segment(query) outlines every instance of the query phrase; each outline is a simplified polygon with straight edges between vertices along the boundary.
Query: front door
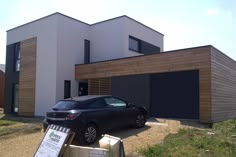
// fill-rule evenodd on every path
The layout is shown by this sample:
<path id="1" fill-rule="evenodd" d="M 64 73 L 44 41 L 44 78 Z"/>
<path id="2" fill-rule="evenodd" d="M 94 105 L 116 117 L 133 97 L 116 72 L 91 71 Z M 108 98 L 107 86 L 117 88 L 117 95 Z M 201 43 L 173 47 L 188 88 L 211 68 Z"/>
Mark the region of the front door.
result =
<path id="1" fill-rule="evenodd" d="M 88 82 L 79 82 L 79 96 L 88 95 Z"/>

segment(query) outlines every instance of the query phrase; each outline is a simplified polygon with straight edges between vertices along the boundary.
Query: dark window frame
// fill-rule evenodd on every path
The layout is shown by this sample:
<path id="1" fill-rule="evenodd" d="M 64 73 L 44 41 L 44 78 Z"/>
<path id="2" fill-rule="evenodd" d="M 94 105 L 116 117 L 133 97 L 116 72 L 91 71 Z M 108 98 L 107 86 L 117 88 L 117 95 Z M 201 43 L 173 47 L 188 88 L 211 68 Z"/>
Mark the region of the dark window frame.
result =
<path id="1" fill-rule="evenodd" d="M 141 40 L 132 36 L 129 36 L 129 50 L 134 51 L 140 53 L 141 51 Z M 137 49 L 132 48 L 130 44 L 130 40 L 135 40 L 136 41 L 138 45 Z"/>
<path id="2" fill-rule="evenodd" d="M 18 113 L 19 107 L 19 84 L 17 83 L 13 83 L 12 86 L 12 112 L 14 113 Z"/>
<path id="3" fill-rule="evenodd" d="M 14 49 L 14 72 L 19 72 L 20 70 L 20 43 L 16 43 Z"/>
<path id="4" fill-rule="evenodd" d="M 84 62 L 85 64 L 89 64 L 90 62 L 90 40 L 85 39 L 84 42 Z"/>

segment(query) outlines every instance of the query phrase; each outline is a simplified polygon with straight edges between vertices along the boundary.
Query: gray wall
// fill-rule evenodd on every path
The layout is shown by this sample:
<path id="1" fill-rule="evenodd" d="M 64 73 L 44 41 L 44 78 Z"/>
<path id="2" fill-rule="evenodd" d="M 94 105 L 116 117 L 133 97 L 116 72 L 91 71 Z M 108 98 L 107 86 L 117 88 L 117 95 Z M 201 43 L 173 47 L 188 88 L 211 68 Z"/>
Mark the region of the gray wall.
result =
<path id="1" fill-rule="evenodd" d="M 112 77 L 112 94 L 113 96 L 117 96 L 134 104 L 137 105 L 146 107 L 146 108 L 149 113 L 150 99 L 150 79 L 149 75 L 131 75 L 127 76 L 124 76 Z"/>

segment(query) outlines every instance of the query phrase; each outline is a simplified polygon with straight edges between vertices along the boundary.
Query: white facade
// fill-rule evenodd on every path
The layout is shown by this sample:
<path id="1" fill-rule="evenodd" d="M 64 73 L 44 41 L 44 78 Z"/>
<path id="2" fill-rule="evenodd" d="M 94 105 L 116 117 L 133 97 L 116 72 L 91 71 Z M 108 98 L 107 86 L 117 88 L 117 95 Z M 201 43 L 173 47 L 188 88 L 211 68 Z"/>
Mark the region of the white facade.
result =
<path id="1" fill-rule="evenodd" d="M 78 81 L 74 80 L 75 64 L 84 64 L 84 39 L 90 40 L 90 61 L 94 62 L 127 57 L 133 56 L 141 54 L 129 50 L 129 35 L 136 37 L 154 45 L 160 47 L 161 51 L 163 51 L 163 35 L 137 22 L 126 16 L 120 17 L 91 25 L 79 21 L 58 13 L 56 13 L 46 17 L 18 27 L 8 31 L 7 34 L 7 45 L 22 41 L 30 38 L 37 37 L 36 62 L 35 107 L 35 116 L 44 116 L 47 111 L 59 100 L 64 98 L 64 80 L 71 80 L 71 96 L 78 96 Z"/>

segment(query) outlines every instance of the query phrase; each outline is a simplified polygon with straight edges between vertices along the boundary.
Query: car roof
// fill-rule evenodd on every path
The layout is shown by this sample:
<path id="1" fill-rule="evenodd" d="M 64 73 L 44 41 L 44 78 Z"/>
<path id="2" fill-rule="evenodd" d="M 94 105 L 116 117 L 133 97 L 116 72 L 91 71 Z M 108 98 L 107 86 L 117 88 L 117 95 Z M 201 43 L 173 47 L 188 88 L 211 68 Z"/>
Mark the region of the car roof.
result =
<path id="1" fill-rule="evenodd" d="M 84 101 L 100 98 L 105 97 L 109 97 L 112 95 L 87 95 L 85 96 L 81 96 L 75 97 L 64 99 L 65 100 L 80 101 Z"/>

